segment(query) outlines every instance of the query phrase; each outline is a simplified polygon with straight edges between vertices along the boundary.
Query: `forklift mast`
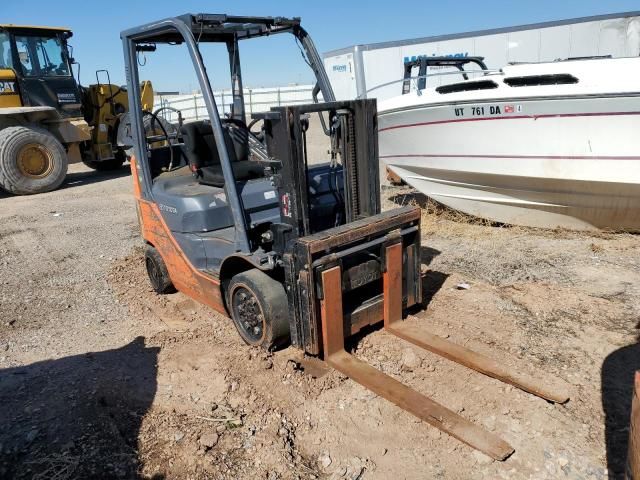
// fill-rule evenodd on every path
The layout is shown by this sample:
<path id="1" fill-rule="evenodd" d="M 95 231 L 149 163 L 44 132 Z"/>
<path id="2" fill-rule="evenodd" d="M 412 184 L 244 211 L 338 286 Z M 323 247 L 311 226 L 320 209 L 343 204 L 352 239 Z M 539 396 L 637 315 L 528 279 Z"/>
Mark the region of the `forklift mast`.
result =
<path id="1" fill-rule="evenodd" d="M 316 114 L 329 118 L 331 142 L 332 170 L 331 185 L 339 199 L 340 210 L 336 212 L 337 217 L 330 228 L 381 213 L 379 178 L 376 103 L 374 99 L 360 101 L 328 102 L 321 104 L 274 108 L 264 116 L 266 142 L 269 153 L 281 164 L 274 176 L 275 185 L 279 190 L 282 220 L 291 230 L 287 240 L 313 234 L 328 227 L 312 216 L 309 198 L 310 193 L 309 176 L 310 160 L 306 151 L 308 122 L 309 114 Z M 339 182 L 338 173 L 342 173 L 343 181 Z"/>
<path id="2" fill-rule="evenodd" d="M 341 287 L 347 313 L 345 323 L 349 335 L 355 333 L 363 327 L 382 319 L 383 294 L 381 281 L 384 270 L 385 246 L 394 243 L 402 246 L 405 265 L 401 288 L 401 302 L 407 308 L 421 301 L 419 257 L 419 212 L 414 208 L 400 209 L 389 216 L 381 215 L 376 101 L 370 99 L 276 108 L 264 115 L 266 142 L 269 154 L 279 160 L 272 178 L 280 200 L 281 223 L 272 223 L 273 249 L 283 259 L 289 306 L 291 340 L 293 344 L 314 355 L 320 354 L 323 347 L 320 302 L 324 297 L 322 271 L 339 266 L 343 279 Z M 332 215 L 316 215 L 313 209 L 310 166 L 306 148 L 308 116 L 320 114 L 330 126 L 331 145 L 330 186 L 338 201 Z"/>

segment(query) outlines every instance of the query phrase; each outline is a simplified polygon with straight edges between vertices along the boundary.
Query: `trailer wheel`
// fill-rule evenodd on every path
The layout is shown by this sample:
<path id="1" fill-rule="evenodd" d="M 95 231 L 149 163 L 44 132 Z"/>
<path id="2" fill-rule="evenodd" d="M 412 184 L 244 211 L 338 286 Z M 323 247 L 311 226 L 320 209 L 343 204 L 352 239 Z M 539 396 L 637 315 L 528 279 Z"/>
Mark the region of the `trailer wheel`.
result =
<path id="1" fill-rule="evenodd" d="M 287 297 L 283 285 L 260 270 L 254 269 L 233 276 L 226 289 L 226 295 L 227 305 L 235 326 L 243 340 L 249 345 L 256 346 L 269 350 L 282 344 L 289 340 L 289 323 Z"/>
<path id="2" fill-rule="evenodd" d="M 34 126 L 12 126 L 0 130 L 0 187 L 10 193 L 20 195 L 40 193 L 54 190 L 60 186 L 66 177 L 68 164 L 67 154 L 61 143 L 47 130 Z"/>
<path id="3" fill-rule="evenodd" d="M 145 252 L 145 264 L 150 282 L 155 292 L 159 294 L 164 294 L 173 293 L 176 291 L 171 280 L 165 263 L 158 251 L 154 247 L 147 245 Z"/>

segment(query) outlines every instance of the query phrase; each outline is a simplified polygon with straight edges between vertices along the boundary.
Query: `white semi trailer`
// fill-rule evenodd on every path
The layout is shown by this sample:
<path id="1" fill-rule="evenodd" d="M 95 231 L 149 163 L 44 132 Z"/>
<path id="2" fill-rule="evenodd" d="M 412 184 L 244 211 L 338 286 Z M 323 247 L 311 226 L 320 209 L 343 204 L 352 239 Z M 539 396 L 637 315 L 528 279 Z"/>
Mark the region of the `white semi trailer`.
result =
<path id="1" fill-rule="evenodd" d="M 625 57 L 640 55 L 640 11 L 635 11 L 496 29 L 364 45 L 357 45 L 325 53 L 324 63 L 337 99 L 342 100 L 366 97 L 384 99 L 401 94 L 404 62 L 420 56 L 450 56 L 454 57 L 483 56 L 489 69 L 499 69 L 510 62 L 539 62 L 570 58 L 600 56 Z M 461 80 L 457 75 L 438 75 L 428 79 L 428 86 L 438 85 Z"/>

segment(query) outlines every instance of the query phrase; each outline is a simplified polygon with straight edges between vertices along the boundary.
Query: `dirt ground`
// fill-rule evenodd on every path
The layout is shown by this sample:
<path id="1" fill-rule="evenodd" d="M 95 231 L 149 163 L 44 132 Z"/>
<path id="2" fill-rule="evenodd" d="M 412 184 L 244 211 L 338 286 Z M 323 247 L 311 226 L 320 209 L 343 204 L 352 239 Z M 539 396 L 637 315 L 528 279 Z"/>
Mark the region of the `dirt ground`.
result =
<path id="1" fill-rule="evenodd" d="M 0 197 L 0 478 L 68 479 L 72 478 L 235 479 L 594 479 L 619 478 L 625 456 L 632 372 L 640 369 L 639 321 L 640 237 L 626 234 L 551 232 L 487 225 L 425 203 L 425 199 L 406 188 L 383 188 L 385 207 L 406 203 L 424 204 L 422 261 L 428 268 L 425 284 L 426 307 L 406 319 L 451 340 L 489 355 L 515 370 L 528 372 L 567 388 L 572 398 L 565 406 L 555 405 L 418 349 L 375 328 L 354 340 L 349 348 L 359 357 L 505 439 L 516 451 L 506 462 L 496 462 L 422 422 L 350 380 L 289 348 L 270 354 L 244 346 L 229 320 L 177 293 L 161 297 L 154 294 L 146 280 L 128 171 L 99 174 L 74 165 L 65 189 L 32 197 Z"/>

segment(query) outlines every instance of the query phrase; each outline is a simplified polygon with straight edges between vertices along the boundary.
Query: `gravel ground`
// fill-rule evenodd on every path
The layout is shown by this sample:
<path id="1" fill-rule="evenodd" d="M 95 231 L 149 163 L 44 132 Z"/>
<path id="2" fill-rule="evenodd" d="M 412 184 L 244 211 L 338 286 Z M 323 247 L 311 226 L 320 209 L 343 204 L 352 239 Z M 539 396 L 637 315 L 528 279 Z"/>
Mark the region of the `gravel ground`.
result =
<path id="1" fill-rule="evenodd" d="M 507 440 L 517 451 L 507 462 L 495 462 L 423 423 L 318 362 L 303 358 L 291 347 L 271 355 L 244 346 L 228 320 L 178 293 L 160 297 L 150 290 L 141 260 L 140 239 L 128 170 L 101 175 L 74 164 L 64 189 L 32 197 L 0 197 L 0 390 L 0 478 L 243 478 L 420 479 L 429 478 L 590 479 L 619 478 L 625 452 L 632 371 L 640 368 L 640 347 L 638 343 L 640 238 L 634 235 L 551 232 L 488 225 L 426 205 L 424 199 L 405 188 L 384 188 L 385 206 L 414 202 L 428 207 L 423 216 L 423 263 L 429 266 L 426 279 L 427 307 L 406 320 L 493 357 L 512 368 L 529 372 L 568 388 L 572 398 L 566 406 L 553 405 L 413 347 L 375 329 L 352 343 L 353 353 Z"/>

